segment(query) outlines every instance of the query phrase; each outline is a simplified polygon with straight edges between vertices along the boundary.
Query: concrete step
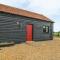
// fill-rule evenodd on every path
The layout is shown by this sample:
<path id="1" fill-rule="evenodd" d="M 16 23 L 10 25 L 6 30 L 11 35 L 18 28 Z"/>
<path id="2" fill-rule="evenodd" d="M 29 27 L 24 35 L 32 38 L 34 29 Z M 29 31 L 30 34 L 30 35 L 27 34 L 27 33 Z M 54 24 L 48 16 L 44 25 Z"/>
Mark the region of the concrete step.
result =
<path id="1" fill-rule="evenodd" d="M 0 47 L 10 46 L 16 44 L 13 42 L 9 42 L 11 43 L 7 42 L 1 42 L 0 45 Z"/>

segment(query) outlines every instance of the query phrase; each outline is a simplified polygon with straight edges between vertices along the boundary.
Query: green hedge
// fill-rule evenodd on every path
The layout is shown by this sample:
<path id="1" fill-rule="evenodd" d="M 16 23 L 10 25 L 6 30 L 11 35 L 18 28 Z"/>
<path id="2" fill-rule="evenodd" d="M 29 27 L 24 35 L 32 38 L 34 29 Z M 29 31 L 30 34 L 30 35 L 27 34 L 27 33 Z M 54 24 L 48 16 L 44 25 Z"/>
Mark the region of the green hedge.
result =
<path id="1" fill-rule="evenodd" d="M 53 35 L 56 36 L 60 37 L 60 32 L 54 32 Z"/>

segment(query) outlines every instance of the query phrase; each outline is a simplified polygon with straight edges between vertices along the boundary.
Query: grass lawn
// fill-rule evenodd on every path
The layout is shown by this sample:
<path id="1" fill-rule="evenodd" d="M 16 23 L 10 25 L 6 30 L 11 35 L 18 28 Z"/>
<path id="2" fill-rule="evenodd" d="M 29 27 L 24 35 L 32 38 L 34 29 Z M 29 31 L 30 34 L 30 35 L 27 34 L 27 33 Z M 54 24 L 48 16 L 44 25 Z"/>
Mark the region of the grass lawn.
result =
<path id="1" fill-rule="evenodd" d="M 43 41 L 33 42 L 29 44 L 26 43 L 16 44 L 12 46 L 8 47 L 0 47 L 0 60 L 60 60 L 60 38 L 53 37 L 55 38 L 53 40 Z"/>

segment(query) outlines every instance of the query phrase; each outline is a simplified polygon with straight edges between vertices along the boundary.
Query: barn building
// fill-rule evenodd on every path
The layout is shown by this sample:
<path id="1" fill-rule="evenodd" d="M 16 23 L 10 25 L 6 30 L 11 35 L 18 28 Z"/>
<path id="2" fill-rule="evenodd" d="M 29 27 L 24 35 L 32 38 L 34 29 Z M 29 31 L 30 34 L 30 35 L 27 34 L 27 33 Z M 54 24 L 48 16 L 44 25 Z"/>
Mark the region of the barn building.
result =
<path id="1" fill-rule="evenodd" d="M 9 42 L 13 41 L 18 43 L 18 42 L 33 41 L 49 40 L 53 39 L 53 21 L 52 21 L 48 18 L 41 14 L 36 14 L 38 13 L 31 12 L 21 9 L 20 9 L 13 7 L 1 4 L 0 5 L 0 42 Z"/>

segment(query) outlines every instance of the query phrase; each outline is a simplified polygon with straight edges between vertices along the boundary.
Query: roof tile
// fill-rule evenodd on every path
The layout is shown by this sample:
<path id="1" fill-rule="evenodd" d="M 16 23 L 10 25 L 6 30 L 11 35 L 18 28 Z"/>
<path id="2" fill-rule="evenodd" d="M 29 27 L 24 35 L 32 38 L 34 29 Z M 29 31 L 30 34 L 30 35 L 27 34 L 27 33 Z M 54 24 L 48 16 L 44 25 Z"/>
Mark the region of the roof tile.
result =
<path id="1" fill-rule="evenodd" d="M 51 21 L 52 22 L 50 19 L 41 14 L 39 14 L 32 12 L 21 9 L 20 9 L 13 7 L 1 4 L 0 5 L 0 11 L 6 12 L 14 14 L 20 15 L 28 17 L 34 18 L 46 21 Z"/>

